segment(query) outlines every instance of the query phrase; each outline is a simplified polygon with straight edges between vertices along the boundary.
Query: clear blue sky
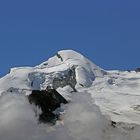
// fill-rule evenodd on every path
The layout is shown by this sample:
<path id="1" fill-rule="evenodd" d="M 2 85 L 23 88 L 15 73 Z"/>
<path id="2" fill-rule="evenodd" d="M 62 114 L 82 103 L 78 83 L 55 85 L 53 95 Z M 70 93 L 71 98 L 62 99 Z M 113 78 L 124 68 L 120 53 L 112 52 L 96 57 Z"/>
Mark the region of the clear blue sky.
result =
<path id="1" fill-rule="evenodd" d="M 33 66 L 42 62 L 51 56 L 55 54 L 58 50 L 65 49 L 72 49 L 76 50 L 80 52 L 86 56 L 98 65 L 105 69 L 133 69 L 140 66 L 140 0 L 15 0 L 1 0 L 0 3 L 0 76 L 1 76 L 7 73 L 11 67 L 24 66 Z"/>

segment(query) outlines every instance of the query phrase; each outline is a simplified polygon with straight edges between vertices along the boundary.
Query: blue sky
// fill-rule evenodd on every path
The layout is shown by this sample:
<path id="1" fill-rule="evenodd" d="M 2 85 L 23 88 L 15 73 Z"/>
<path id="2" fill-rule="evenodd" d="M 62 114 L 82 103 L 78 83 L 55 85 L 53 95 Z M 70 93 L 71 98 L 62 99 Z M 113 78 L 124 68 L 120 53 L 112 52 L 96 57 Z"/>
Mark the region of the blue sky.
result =
<path id="1" fill-rule="evenodd" d="M 33 66 L 38 64 L 46 60 L 51 56 L 55 54 L 58 50 L 65 49 L 73 49 L 80 52 L 86 56 L 98 65 L 105 69 L 121 69 L 119 70 L 133 69 L 140 66 L 140 20 L 140 1 L 138 0 L 77 0 L 23 0 L 25 1 L 17 0 L 1 0 L 0 3 L 0 76 L 1 76 L 7 73 L 11 67 L 24 66 Z"/>

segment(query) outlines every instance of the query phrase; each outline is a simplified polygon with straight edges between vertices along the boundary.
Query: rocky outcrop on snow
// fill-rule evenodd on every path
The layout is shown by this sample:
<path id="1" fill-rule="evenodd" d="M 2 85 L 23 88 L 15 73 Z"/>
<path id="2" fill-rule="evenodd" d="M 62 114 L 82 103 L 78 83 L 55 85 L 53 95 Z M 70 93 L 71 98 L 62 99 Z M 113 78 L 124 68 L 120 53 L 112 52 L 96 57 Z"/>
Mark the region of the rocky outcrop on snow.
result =
<path id="1" fill-rule="evenodd" d="M 62 105 L 60 104 L 64 104 L 68 103 L 66 99 L 62 96 L 55 90 L 54 89 L 50 89 L 48 90 L 40 90 L 42 91 L 37 90 L 33 90 L 31 94 L 28 97 L 30 103 L 35 105 L 41 109 L 41 114 L 39 114 L 39 122 L 48 123 L 55 123 L 55 122 L 58 118 L 58 114 L 53 113 L 53 111 L 54 111 Z"/>
<path id="2" fill-rule="evenodd" d="M 138 68 L 134 71 L 139 72 L 140 72 L 140 68 Z"/>
<path id="3" fill-rule="evenodd" d="M 52 82 L 52 86 L 55 90 L 56 89 L 60 87 L 62 87 L 62 88 L 66 86 L 70 86 L 76 93 L 76 91 L 75 87 L 77 83 L 76 78 L 76 76 L 75 67 L 73 67 L 71 68 L 64 72 L 66 73 L 64 75 L 60 74 L 59 76 L 54 77 L 53 81 Z"/>

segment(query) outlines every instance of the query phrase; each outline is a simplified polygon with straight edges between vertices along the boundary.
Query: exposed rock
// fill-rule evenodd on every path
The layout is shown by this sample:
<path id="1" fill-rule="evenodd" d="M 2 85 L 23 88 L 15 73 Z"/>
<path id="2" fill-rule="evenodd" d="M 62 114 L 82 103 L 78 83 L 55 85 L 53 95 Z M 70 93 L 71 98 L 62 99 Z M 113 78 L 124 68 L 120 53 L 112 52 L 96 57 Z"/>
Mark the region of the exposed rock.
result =
<path id="1" fill-rule="evenodd" d="M 116 127 L 117 123 L 115 121 L 111 121 L 111 126 Z"/>
<path id="2" fill-rule="evenodd" d="M 137 72 L 140 72 L 140 68 L 138 68 L 134 70 Z"/>
<path id="3" fill-rule="evenodd" d="M 62 62 L 63 60 L 63 59 L 59 53 L 57 53 L 56 56 L 60 59 L 61 59 Z"/>
<path id="4" fill-rule="evenodd" d="M 53 113 L 53 111 L 54 111 L 61 106 L 62 102 L 64 104 L 68 103 L 66 99 L 62 96 L 55 90 L 53 89 L 48 89 L 50 90 L 45 91 L 47 90 L 38 91 L 40 90 L 34 90 L 31 92 L 33 93 L 28 96 L 28 98 L 30 103 L 33 104 L 34 104 L 39 107 L 42 111 L 42 112 L 39 116 L 39 122 L 48 123 L 55 123 L 55 122 L 59 116 Z"/>
<path id="5" fill-rule="evenodd" d="M 68 69 L 67 73 L 65 73 L 65 74 L 58 77 L 55 77 L 53 80 L 52 84 L 54 89 L 56 89 L 60 87 L 64 87 L 68 85 L 76 92 L 76 91 L 75 87 L 77 82 L 76 79 L 75 67 L 71 67 L 73 68 Z"/>

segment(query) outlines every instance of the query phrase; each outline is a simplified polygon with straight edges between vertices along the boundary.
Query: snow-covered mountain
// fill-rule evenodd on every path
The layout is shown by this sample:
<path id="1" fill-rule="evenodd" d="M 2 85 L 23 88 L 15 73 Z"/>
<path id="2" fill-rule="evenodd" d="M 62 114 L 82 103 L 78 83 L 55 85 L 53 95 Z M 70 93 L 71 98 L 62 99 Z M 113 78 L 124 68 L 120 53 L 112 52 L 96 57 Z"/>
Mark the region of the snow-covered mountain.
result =
<path id="1" fill-rule="evenodd" d="M 106 72 L 91 62 L 83 56 L 80 54 L 71 50 L 65 50 L 67 51 L 62 51 L 58 52 L 55 56 L 51 58 L 47 61 L 38 66 L 34 67 L 28 67 L 12 68 L 10 72 L 10 73 L 0 80 L 0 91 L 1 93 L 12 88 L 16 90 L 24 90 L 41 89 L 45 89 L 47 85 L 51 85 L 55 87 L 53 88 L 63 87 L 67 85 L 69 85 L 73 88 L 81 86 L 85 87 L 89 87 L 95 79 L 97 77 L 103 77 L 106 73 Z M 8 84 L 6 84 L 7 82 L 8 80 Z"/>
<path id="2" fill-rule="evenodd" d="M 56 55 L 39 65 L 34 67 L 26 67 L 12 68 L 9 74 L 0 79 L 0 138 L 4 140 L 14 139 L 35 139 L 35 140 L 39 139 L 46 140 L 44 139 L 79 140 L 138 140 L 140 136 L 139 132 L 140 128 L 140 73 L 135 71 L 127 72 L 129 71 L 119 71 L 115 70 L 111 71 L 106 71 L 93 63 L 82 55 L 72 50 L 64 50 L 56 53 Z M 56 121 L 55 125 L 51 126 L 47 124 L 38 124 L 37 120 L 38 114 L 42 111 L 38 107 L 31 105 L 26 98 L 31 95 L 33 91 L 37 90 L 40 91 L 46 90 L 47 86 L 57 90 L 69 103 L 67 105 L 63 105 L 54 112 L 59 112 L 61 119 Z"/>

